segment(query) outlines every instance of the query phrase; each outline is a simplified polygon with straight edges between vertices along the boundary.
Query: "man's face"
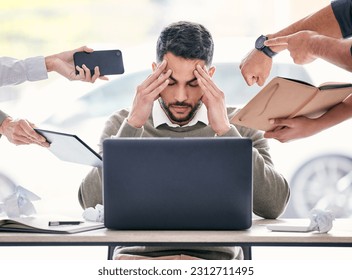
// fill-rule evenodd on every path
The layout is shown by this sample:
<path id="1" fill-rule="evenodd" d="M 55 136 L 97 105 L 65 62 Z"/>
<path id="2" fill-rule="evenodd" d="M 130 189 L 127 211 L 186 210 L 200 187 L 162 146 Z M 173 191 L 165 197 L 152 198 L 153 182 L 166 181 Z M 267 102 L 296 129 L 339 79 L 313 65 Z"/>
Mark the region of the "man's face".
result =
<path id="1" fill-rule="evenodd" d="M 184 125 L 191 121 L 201 104 L 201 100 L 203 93 L 194 74 L 194 70 L 196 69 L 196 65 L 204 66 L 205 64 L 203 60 L 196 59 L 192 60 L 176 56 L 169 52 L 163 57 L 167 62 L 166 70 L 171 68 L 172 73 L 169 79 L 170 80 L 169 84 L 164 91 L 160 93 L 162 107 L 170 120 L 174 123 L 181 125 Z M 209 69 L 209 75 L 213 75 L 214 68 Z M 157 64 L 153 64 L 154 70 Z"/>

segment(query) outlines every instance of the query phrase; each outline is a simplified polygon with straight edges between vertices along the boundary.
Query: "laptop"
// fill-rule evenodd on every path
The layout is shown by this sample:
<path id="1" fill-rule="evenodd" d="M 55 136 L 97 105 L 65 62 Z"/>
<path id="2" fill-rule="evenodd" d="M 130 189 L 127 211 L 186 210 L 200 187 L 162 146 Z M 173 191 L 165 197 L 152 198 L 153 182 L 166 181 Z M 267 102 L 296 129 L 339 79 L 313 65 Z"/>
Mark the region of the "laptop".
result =
<path id="1" fill-rule="evenodd" d="M 215 138 L 130 138 L 106 139 L 103 143 L 103 197 L 105 226 L 110 229 L 121 230 L 241 230 L 250 228 L 252 223 L 252 140 L 247 138 L 228 138 L 219 137 Z"/>
<path id="2" fill-rule="evenodd" d="M 62 160 L 65 161 L 97 167 L 102 167 L 102 160 L 101 156 L 97 153 L 76 135 L 53 131 L 41 129 L 36 128 L 35 131 L 45 137 L 50 144 L 49 150 L 57 157 Z"/>

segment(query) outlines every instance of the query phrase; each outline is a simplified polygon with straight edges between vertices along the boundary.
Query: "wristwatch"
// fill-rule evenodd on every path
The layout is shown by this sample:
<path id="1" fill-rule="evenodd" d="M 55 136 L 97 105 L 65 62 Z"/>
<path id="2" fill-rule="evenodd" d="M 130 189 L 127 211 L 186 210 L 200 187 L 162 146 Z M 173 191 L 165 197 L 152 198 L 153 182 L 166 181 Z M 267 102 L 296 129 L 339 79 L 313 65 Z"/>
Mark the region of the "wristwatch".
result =
<path id="1" fill-rule="evenodd" d="M 255 48 L 260 51 L 261 51 L 269 57 L 271 58 L 277 54 L 277 53 L 273 51 L 268 47 L 264 45 L 264 42 L 269 38 L 263 35 L 260 35 L 257 39 L 255 43 Z"/>

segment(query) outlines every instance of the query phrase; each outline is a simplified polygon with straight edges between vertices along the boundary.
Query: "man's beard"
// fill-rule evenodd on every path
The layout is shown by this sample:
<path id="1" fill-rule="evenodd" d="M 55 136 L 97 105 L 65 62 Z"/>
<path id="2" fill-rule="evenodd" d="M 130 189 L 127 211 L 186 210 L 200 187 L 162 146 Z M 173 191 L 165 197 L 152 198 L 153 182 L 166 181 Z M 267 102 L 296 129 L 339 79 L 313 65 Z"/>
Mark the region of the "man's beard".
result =
<path id="1" fill-rule="evenodd" d="M 162 108 L 171 122 L 181 125 L 182 125 L 186 124 L 191 121 L 197 112 L 200 107 L 201 107 L 202 103 L 200 100 L 197 103 L 194 107 L 188 103 L 183 102 L 179 102 L 171 103 L 168 105 L 166 105 L 162 99 L 163 98 L 159 98 L 159 102 Z M 169 108 L 171 106 L 179 106 L 190 107 L 191 109 L 190 113 L 186 116 L 182 118 L 178 118 L 171 112 Z"/>

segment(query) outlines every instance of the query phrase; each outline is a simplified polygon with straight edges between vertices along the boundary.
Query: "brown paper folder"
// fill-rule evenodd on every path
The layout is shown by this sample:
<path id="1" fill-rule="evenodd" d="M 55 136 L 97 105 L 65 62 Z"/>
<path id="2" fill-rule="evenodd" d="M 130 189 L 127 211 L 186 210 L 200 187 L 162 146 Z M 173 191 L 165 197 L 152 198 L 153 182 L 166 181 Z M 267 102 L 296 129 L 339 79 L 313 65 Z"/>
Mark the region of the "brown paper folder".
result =
<path id="1" fill-rule="evenodd" d="M 310 118 L 314 118 L 318 117 L 324 113 L 330 108 L 346 99 L 352 92 L 352 84 L 348 83 L 325 83 L 317 87 L 302 81 L 279 77 L 275 77 L 232 118 L 231 123 L 247 127 L 265 131 L 271 131 L 275 126 L 269 123 L 269 120 L 273 118 L 293 118 L 297 116 L 306 116 Z"/>

